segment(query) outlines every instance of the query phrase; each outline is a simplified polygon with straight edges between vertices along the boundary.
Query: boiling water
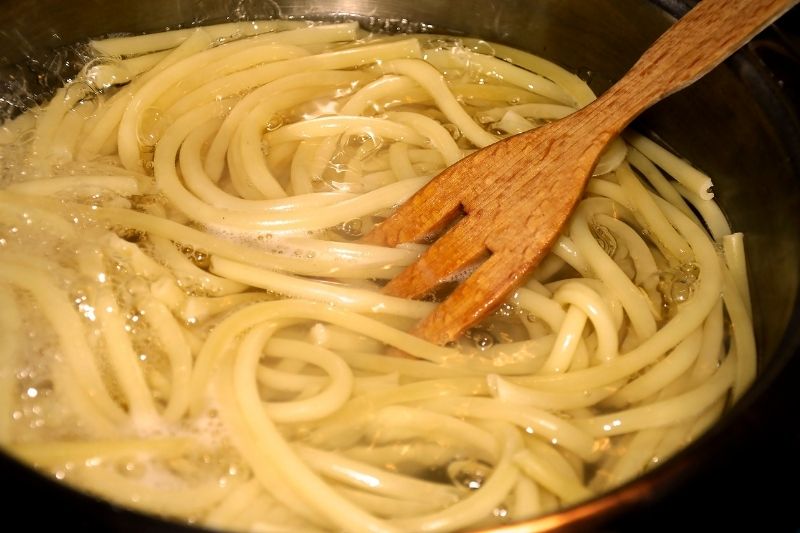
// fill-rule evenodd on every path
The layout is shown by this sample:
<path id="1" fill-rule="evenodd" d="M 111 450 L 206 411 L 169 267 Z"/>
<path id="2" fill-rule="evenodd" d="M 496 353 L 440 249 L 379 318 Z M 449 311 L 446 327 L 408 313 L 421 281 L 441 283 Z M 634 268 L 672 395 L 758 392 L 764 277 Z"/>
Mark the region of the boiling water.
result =
<path id="1" fill-rule="evenodd" d="M 728 320 L 749 328 L 738 293 L 721 302 L 718 285 L 729 295 L 742 288 L 720 280 L 722 271 L 741 273 L 733 259 L 717 257 L 712 241 L 736 243 L 740 237 L 710 234 L 684 200 L 660 213 L 666 227 L 645 216 L 654 172 L 692 202 L 679 166 L 657 169 L 621 141 L 605 156 L 578 212 L 586 222 L 574 222 L 522 290 L 449 348 L 424 345 L 404 333 L 452 287 L 447 285 L 425 302 L 400 302 L 380 296 L 380 287 L 424 250 L 424 243 L 383 250 L 358 245 L 358 239 L 388 215 L 412 188 L 362 213 L 353 201 L 437 174 L 455 149 L 462 156 L 476 149 L 475 136 L 502 136 L 550 121 L 592 98 L 581 79 L 527 54 L 480 41 L 420 34 L 420 59 L 433 65 L 467 120 L 423 89 L 429 80 L 389 58 L 338 69 L 354 78 L 265 117 L 255 149 L 233 135 L 220 180 L 206 179 L 216 198 L 188 208 L 164 178 L 174 161 L 178 181 L 196 175 L 189 132 L 166 166 L 157 158 L 177 126 L 202 105 L 176 116 L 193 72 L 176 79 L 168 102 L 143 109 L 135 125 L 140 160 L 126 165 L 114 134 L 92 158 L 80 160 L 85 139 L 102 120 L 115 95 L 132 87 L 124 60 L 91 57 L 83 46 L 76 49 L 85 65 L 47 107 L 35 108 L 4 123 L 0 148 L 0 301 L 6 302 L 0 326 L 9 342 L 3 355 L 0 442 L 11 453 L 69 483 L 135 508 L 219 528 L 380 529 L 464 529 L 528 518 L 586 499 L 641 473 L 696 437 L 749 382 L 750 338 L 745 332 L 730 341 Z M 396 83 L 401 76 L 416 83 L 369 101 L 361 116 L 402 128 L 411 116 L 422 127 L 398 140 L 371 127 L 342 129 L 326 137 L 306 132 L 284 143 L 270 142 L 291 126 L 329 120 L 378 80 Z M 246 99 L 247 90 L 210 96 L 221 106 L 193 128 L 202 158 L 222 124 Z M 263 160 L 289 199 L 261 197 L 236 174 L 253 153 Z M 302 53 L 311 55 L 404 41 L 359 34 L 355 42 L 310 43 Z M 268 225 L 277 213 L 301 219 L 288 230 Z M 373 20 L 368 29 L 409 29 L 408 22 Z M 313 221 L 330 206 L 340 208 L 329 225 Z M 491 60 L 507 58 L 552 80 Z M 389 345 L 414 356 L 408 359 L 386 356 Z M 214 201 L 263 208 L 221 209 Z M 30 101 L 12 94 L 3 101 L 28 106 Z M 82 132 L 69 143 L 69 120 Z M 203 212 L 230 214 L 211 223 Z M 65 106 L 58 121 L 49 124 L 58 105 Z M 652 149 L 643 141 L 631 141 L 644 152 Z"/>

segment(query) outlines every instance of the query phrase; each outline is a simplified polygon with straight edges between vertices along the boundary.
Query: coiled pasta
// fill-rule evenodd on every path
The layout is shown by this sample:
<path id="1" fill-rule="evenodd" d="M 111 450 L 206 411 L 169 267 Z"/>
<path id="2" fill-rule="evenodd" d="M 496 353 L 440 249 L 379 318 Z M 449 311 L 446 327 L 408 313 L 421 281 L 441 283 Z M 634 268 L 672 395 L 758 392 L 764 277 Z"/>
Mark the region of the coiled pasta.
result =
<path id="1" fill-rule="evenodd" d="M 224 25 L 92 42 L 98 60 L 90 61 L 73 83 L 91 86 L 91 98 L 60 88 L 50 102 L 3 124 L 0 223 L 0 443 L 7 451 L 82 489 L 144 511 L 223 529 L 333 531 L 451 531 L 532 517 L 591 497 L 638 475 L 689 442 L 752 383 L 757 366 L 741 234 L 732 233 L 710 193 L 710 178 L 636 131 L 610 145 L 558 244 L 533 275 L 487 322 L 471 329 L 456 346 L 437 347 L 405 332 L 436 304 L 383 296 L 380 286 L 417 258 L 425 244 L 386 249 L 358 243 L 359 237 L 446 166 L 499 138 L 563 117 L 594 98 L 580 78 L 541 58 L 495 45 L 496 56 L 479 52 L 474 40 L 432 36 L 367 36 L 353 23 L 326 25 L 271 21 Z"/>

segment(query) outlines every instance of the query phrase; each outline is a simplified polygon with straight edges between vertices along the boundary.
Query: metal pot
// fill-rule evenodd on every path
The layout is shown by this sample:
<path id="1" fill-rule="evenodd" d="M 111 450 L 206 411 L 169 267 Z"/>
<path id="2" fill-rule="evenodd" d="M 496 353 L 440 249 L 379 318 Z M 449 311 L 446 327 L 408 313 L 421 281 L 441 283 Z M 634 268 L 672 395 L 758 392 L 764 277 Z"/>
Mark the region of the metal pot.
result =
<path id="1" fill-rule="evenodd" d="M 800 406 L 800 131 L 799 112 L 800 12 L 796 9 L 729 61 L 691 88 L 659 104 L 638 121 L 637 128 L 650 131 L 715 178 L 715 193 L 732 226 L 746 235 L 760 367 L 758 382 L 705 436 L 663 466 L 612 493 L 554 515 L 508 527 L 507 532 L 598 526 L 613 530 L 678 527 L 688 520 L 716 526 L 735 525 L 767 509 L 762 525 L 799 525 L 790 492 L 779 492 L 780 481 L 795 482 L 800 471 L 800 436 L 793 407 Z M 682 0 L 491 0 L 429 0 L 411 3 L 399 0 L 192 0 L 117 2 L 94 0 L 33 0 L 26 2 L 0 1 L 4 18 L 0 26 L 0 112 L 10 113 L 33 102 L 27 98 L 5 98 L 7 91 L 23 84 L 31 94 L 46 92 L 46 86 L 62 75 L 40 60 L 46 51 L 94 36 L 119 32 L 135 33 L 249 17 L 358 18 L 369 29 L 392 31 L 429 31 L 477 36 L 540 54 L 591 77 L 590 83 L 598 93 L 607 88 L 670 23 L 689 8 Z M 86 529 L 173 531 L 185 528 L 125 510 L 64 488 L 0 454 L 0 470 L 12 494 L 6 510 L 20 510 L 29 527 L 71 524 Z M 761 489 L 769 483 L 774 492 Z"/>

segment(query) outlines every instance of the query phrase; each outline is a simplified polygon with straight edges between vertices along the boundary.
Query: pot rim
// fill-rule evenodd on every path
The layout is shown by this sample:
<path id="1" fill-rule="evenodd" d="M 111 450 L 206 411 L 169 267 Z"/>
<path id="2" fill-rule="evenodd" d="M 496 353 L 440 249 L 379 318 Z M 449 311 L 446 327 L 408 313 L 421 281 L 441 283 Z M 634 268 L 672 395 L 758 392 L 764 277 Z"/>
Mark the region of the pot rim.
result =
<path id="1" fill-rule="evenodd" d="M 765 363 L 759 359 L 759 374 L 754 384 L 734 405 L 727 407 L 724 415 L 697 439 L 661 465 L 613 490 L 591 499 L 537 518 L 485 530 L 508 533 L 543 531 L 605 525 L 621 515 L 643 505 L 663 498 L 676 490 L 701 471 L 723 462 L 745 445 L 730 446 L 731 440 L 747 440 L 756 438 L 752 426 L 745 427 L 744 421 L 763 426 L 762 415 L 775 406 L 766 393 L 776 386 L 787 389 L 800 382 L 800 305 L 795 294 L 794 306 L 783 336 L 770 360 Z M 777 83 L 768 76 L 769 72 L 753 50 L 747 46 L 726 62 L 737 74 L 742 83 L 753 93 L 778 130 L 788 149 L 789 163 L 796 178 L 800 176 L 800 124 L 797 111 Z M 90 494 L 69 487 L 17 460 L 0 448 L 0 472 L 12 471 L 12 478 L 23 474 L 34 479 L 37 487 L 56 497 L 72 499 L 108 513 L 144 520 L 149 531 L 205 531 L 203 527 L 186 525 L 169 519 L 122 507 Z M 685 0 L 648 0 L 673 17 L 678 18 L 691 8 L 692 2 Z"/>

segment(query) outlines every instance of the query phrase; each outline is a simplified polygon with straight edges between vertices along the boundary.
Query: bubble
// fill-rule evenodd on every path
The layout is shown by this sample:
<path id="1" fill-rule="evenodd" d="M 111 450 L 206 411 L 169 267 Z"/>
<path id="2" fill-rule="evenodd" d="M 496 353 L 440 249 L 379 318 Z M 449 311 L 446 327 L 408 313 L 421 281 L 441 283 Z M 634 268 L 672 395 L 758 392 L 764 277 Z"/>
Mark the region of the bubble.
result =
<path id="1" fill-rule="evenodd" d="M 657 289 L 662 296 L 662 305 L 668 316 L 672 316 L 676 310 L 677 305 L 689 301 L 694 293 L 700 274 L 700 268 L 696 263 L 691 262 L 684 263 L 670 270 L 662 271 L 660 274 Z"/>
<path id="2" fill-rule="evenodd" d="M 28 129 L 20 133 L 16 141 L 22 145 L 26 145 L 32 143 L 36 136 L 36 132 L 34 128 Z"/>
<path id="3" fill-rule="evenodd" d="M 467 70 L 468 70 L 467 75 L 470 81 L 477 84 L 481 85 L 485 85 L 487 82 L 489 77 L 496 76 L 496 72 L 492 71 L 484 71 L 480 65 L 473 63 L 469 63 Z"/>
<path id="4" fill-rule="evenodd" d="M 495 337 L 487 330 L 480 328 L 472 328 L 465 333 L 466 337 L 472 340 L 476 348 L 483 350 L 490 348 L 496 343 Z"/>
<path id="5" fill-rule="evenodd" d="M 605 226 L 598 224 L 590 224 L 590 230 L 598 243 L 607 255 L 613 257 L 618 247 L 616 239 L 611 231 Z"/>
<path id="6" fill-rule="evenodd" d="M 509 517 L 509 508 L 502 504 L 495 508 L 492 512 L 493 516 L 498 518 L 505 519 Z"/>
<path id="7" fill-rule="evenodd" d="M 433 28 L 430 24 L 421 23 L 412 21 L 406 18 L 386 18 L 373 16 L 369 16 L 361 21 L 362 25 L 368 31 L 375 33 L 404 34 L 415 33 L 430 33 Z"/>
<path id="8" fill-rule="evenodd" d="M 445 36 L 437 37 L 426 40 L 423 44 L 424 49 L 439 51 L 458 49 L 463 47 L 463 42 L 460 38 Z"/>
<path id="9" fill-rule="evenodd" d="M 153 176 L 154 164 L 153 160 L 154 158 L 154 150 L 140 150 L 140 163 L 146 171 L 147 174 Z"/>
<path id="10" fill-rule="evenodd" d="M 670 291 L 670 295 L 672 300 L 677 303 L 682 303 L 688 301 L 691 296 L 692 292 L 692 286 L 684 280 L 675 280 L 672 284 Z"/>
<path id="11" fill-rule="evenodd" d="M 464 460 L 456 460 L 450 463 L 447 467 L 447 474 L 452 483 L 456 486 L 472 491 L 480 489 L 485 481 L 489 478 L 493 469 L 491 465 L 479 460 L 468 459 Z"/>
<path id="12" fill-rule="evenodd" d="M 505 302 L 495 311 L 495 315 L 503 317 L 511 317 L 517 315 L 517 307 L 509 302 Z"/>
<path id="13" fill-rule="evenodd" d="M 356 218 L 342 223 L 333 228 L 335 232 L 344 237 L 350 239 L 356 239 L 362 237 L 364 224 L 362 219 Z"/>
<path id="14" fill-rule="evenodd" d="M 154 107 L 149 107 L 142 112 L 139 125 L 138 136 L 139 143 L 145 147 L 154 147 L 165 131 L 171 122 L 164 111 Z"/>
<path id="15" fill-rule="evenodd" d="M 138 331 L 138 326 L 143 316 L 143 314 L 140 310 L 137 310 L 126 313 L 125 319 L 126 317 L 124 328 L 128 333 L 132 334 L 136 334 Z"/>
<path id="16" fill-rule="evenodd" d="M 84 79 L 99 91 L 106 90 L 112 86 L 124 83 L 130 80 L 131 73 L 122 61 L 114 57 L 98 57 L 88 62 L 82 69 L 82 75 Z"/>
<path id="17" fill-rule="evenodd" d="M 95 100 L 98 96 L 98 92 L 87 80 L 76 80 L 65 87 L 65 100 L 73 110 L 74 109 L 83 102 Z"/>
<path id="18" fill-rule="evenodd" d="M 372 132 L 367 132 L 360 138 L 361 144 L 359 148 L 359 155 L 362 160 L 374 155 L 383 148 L 384 145 L 383 138 Z"/>
<path id="19" fill-rule="evenodd" d="M 384 143 L 382 137 L 370 129 L 366 129 L 362 132 L 357 134 L 343 135 L 339 142 L 339 151 L 331 160 L 336 160 L 346 156 L 354 150 L 358 159 L 363 160 L 375 154 L 383 147 Z M 338 164 L 334 170 L 339 173 L 347 170 L 346 165 Z"/>
<path id="20" fill-rule="evenodd" d="M 190 257 L 193 263 L 200 268 L 206 269 L 210 267 L 210 258 L 209 254 L 201 250 L 195 250 L 193 254 Z"/>
<path id="21" fill-rule="evenodd" d="M 88 118 L 94 114 L 99 105 L 99 91 L 90 83 L 82 79 L 77 79 L 65 85 L 64 103 L 68 106 L 69 110 L 76 113 L 83 118 Z M 21 135 L 19 141 L 25 144 L 26 140 Z M 35 137 L 32 129 L 31 131 Z"/>
<path id="22" fill-rule="evenodd" d="M 96 315 L 94 307 L 86 303 L 81 303 L 78 307 L 78 312 L 82 315 L 87 319 L 92 322 L 96 322 Z"/>
<path id="23" fill-rule="evenodd" d="M 692 282 L 696 281 L 699 277 L 700 271 L 699 265 L 693 262 L 688 262 L 690 263 L 685 263 L 680 266 L 679 270 L 686 281 Z"/>
<path id="24" fill-rule="evenodd" d="M 115 231 L 118 236 L 124 240 L 131 243 L 138 243 L 143 241 L 146 235 L 144 232 L 131 228 L 115 228 Z"/>
<path id="25" fill-rule="evenodd" d="M 179 246 L 180 252 L 196 266 L 203 269 L 210 267 L 210 256 L 206 251 L 193 248 L 192 246 Z"/>
<path id="26" fill-rule="evenodd" d="M 458 140 L 462 137 L 462 133 L 460 129 L 455 124 L 449 123 L 445 123 L 447 124 L 443 124 L 444 129 L 447 130 L 450 135 L 454 140 Z"/>
<path id="27" fill-rule="evenodd" d="M 265 126 L 265 130 L 268 132 L 274 131 L 278 129 L 283 126 L 286 122 L 286 117 L 281 113 L 276 113 L 268 120 Z"/>
<path id="28" fill-rule="evenodd" d="M 465 74 L 464 69 L 458 68 L 453 68 L 449 69 L 444 69 L 442 72 L 442 76 L 448 81 L 458 81 L 464 78 Z"/>
<path id="29" fill-rule="evenodd" d="M 116 463 L 115 468 L 118 473 L 124 477 L 131 479 L 141 479 L 145 474 L 146 470 L 145 466 L 138 462 L 129 460 L 124 460 Z"/>
<path id="30" fill-rule="evenodd" d="M 476 53 L 487 55 L 494 56 L 496 55 L 496 51 L 490 43 L 480 40 L 471 46 L 472 51 Z"/>

